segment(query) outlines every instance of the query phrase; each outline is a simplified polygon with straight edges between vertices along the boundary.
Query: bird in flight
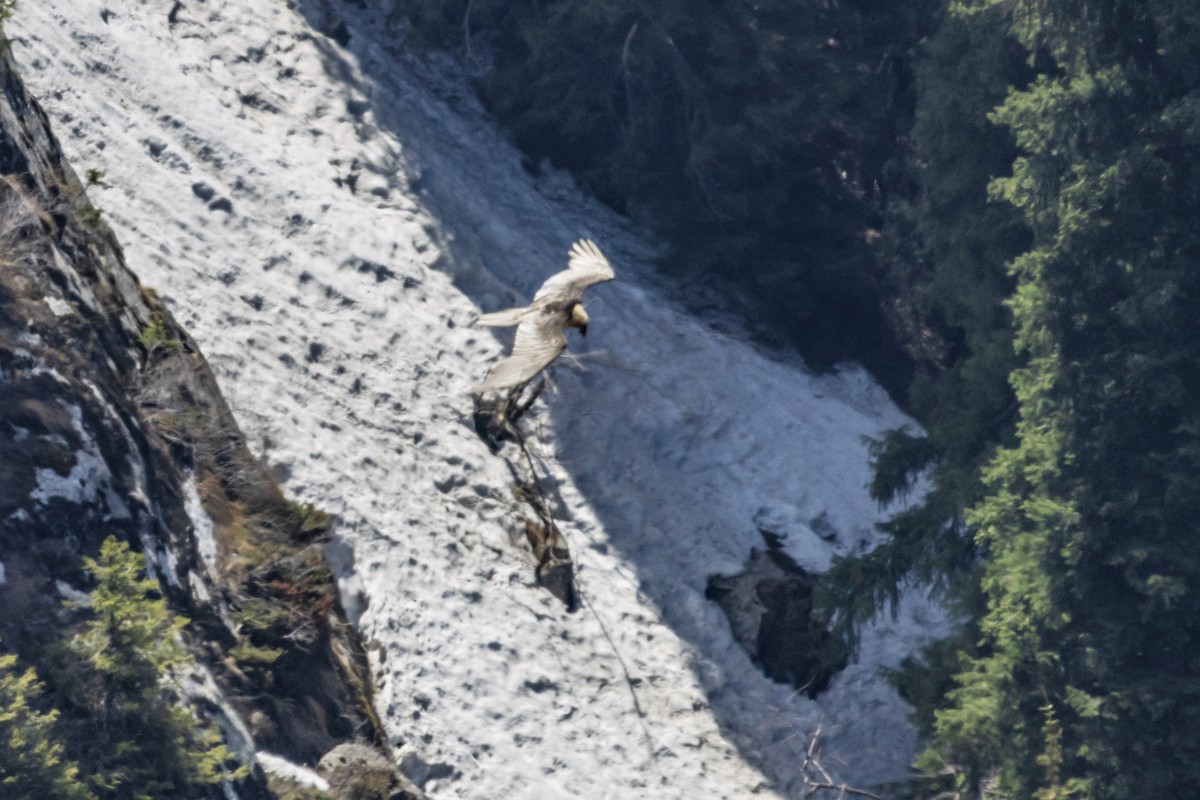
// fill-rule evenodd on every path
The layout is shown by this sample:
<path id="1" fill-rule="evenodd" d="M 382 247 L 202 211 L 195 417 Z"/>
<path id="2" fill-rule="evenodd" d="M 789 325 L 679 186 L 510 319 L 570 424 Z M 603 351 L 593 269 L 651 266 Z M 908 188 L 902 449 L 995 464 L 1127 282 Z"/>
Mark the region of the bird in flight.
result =
<path id="1" fill-rule="evenodd" d="M 615 275 L 609 261 L 592 241 L 584 239 L 575 242 L 570 251 L 567 269 L 548 278 L 535 295 L 529 307 L 509 309 L 482 315 L 477 323 L 486 326 L 517 326 L 515 341 L 511 354 L 492 368 L 483 382 L 470 391 L 475 394 L 501 390 L 521 385 L 533 378 L 560 355 L 567 347 L 565 328 L 577 328 L 586 336 L 589 318 L 581 302 L 582 291 L 592 285 L 614 279 Z"/>

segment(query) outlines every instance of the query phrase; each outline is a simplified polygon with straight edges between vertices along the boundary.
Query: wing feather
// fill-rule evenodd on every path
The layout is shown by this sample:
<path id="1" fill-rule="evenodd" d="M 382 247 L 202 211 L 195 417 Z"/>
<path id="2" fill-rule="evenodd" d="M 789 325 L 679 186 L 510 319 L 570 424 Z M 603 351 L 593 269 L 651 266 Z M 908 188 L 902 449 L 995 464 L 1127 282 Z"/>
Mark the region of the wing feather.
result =
<path id="1" fill-rule="evenodd" d="M 579 300 L 584 289 L 594 284 L 615 279 L 615 274 L 609 261 L 591 240 L 582 239 L 575 242 L 570 251 L 567 269 L 548 278 L 534 297 L 534 302 L 545 301 L 564 301 Z"/>
<path id="2" fill-rule="evenodd" d="M 517 386 L 531 379 L 557 358 L 567 348 L 567 340 L 561 329 L 561 316 L 552 312 L 526 316 L 518 325 L 513 349 L 511 354 L 492 368 L 484 382 L 472 389 L 472 393 L 479 394 L 490 391 L 496 391 Z"/>
<path id="3" fill-rule="evenodd" d="M 514 308 L 489 313 L 481 315 L 476 321 L 477 325 L 500 327 L 517 325 L 528 310 L 527 308 Z"/>

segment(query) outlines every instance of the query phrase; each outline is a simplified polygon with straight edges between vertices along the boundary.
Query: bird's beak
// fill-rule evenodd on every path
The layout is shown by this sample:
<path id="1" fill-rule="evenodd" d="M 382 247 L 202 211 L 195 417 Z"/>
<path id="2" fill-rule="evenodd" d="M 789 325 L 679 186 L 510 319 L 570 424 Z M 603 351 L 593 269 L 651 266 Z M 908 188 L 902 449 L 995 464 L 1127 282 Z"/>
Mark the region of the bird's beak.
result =
<path id="1" fill-rule="evenodd" d="M 580 331 L 582 335 L 586 336 L 588 324 L 590 320 L 586 312 L 581 303 L 576 303 L 571 310 L 571 320 L 569 324 L 573 327 L 575 327 Z"/>

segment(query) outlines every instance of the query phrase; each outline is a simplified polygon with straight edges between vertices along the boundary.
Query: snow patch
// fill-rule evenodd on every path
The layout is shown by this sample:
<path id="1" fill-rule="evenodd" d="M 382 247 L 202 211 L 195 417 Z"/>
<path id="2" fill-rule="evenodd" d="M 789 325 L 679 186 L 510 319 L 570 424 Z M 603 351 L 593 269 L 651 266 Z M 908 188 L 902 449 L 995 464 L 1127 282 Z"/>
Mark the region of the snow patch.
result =
<path id="1" fill-rule="evenodd" d="M 214 582 L 218 578 L 217 555 L 217 546 L 214 534 L 214 524 L 212 519 L 204 509 L 196 484 L 194 474 L 189 474 L 184 484 L 184 496 L 185 510 L 192 522 L 194 535 L 198 552 L 209 576 Z"/>
<path id="2" fill-rule="evenodd" d="M 759 532 L 769 539 L 802 568 L 807 572 L 814 573 L 824 572 L 830 567 L 834 555 L 846 555 L 850 548 L 840 542 L 844 535 L 830 519 L 829 513 L 823 510 L 815 514 L 795 504 L 778 501 L 768 501 L 754 516 L 754 523 Z"/>
<path id="3" fill-rule="evenodd" d="M 68 474 L 64 476 L 47 467 L 36 471 L 37 486 L 30 494 L 31 499 L 43 505 L 58 496 L 75 505 L 93 501 L 97 498 L 100 488 L 108 476 L 108 470 L 102 459 L 98 456 L 94 441 L 83 425 L 81 408 L 76 404 L 69 404 L 58 400 L 60 404 L 68 411 L 74 428 L 80 436 L 83 447 L 75 452 L 75 463 Z"/>
<path id="4" fill-rule="evenodd" d="M 257 751 L 255 755 L 255 759 L 259 765 L 266 773 L 290 780 L 302 787 L 314 788 L 320 791 L 328 792 L 330 788 L 328 781 L 309 768 L 294 763 L 280 756 L 264 751 Z"/>
<path id="5" fill-rule="evenodd" d="M 54 314 L 59 317 L 73 313 L 73 309 L 70 304 L 58 297 L 49 296 L 43 299 Z"/>
<path id="6" fill-rule="evenodd" d="M 366 596 L 366 588 L 363 583 L 362 577 L 355 569 L 353 544 L 340 535 L 335 534 L 325 548 L 324 554 L 327 562 L 336 579 L 342 606 L 347 618 L 353 625 L 357 626 L 369 602 Z"/>
<path id="7" fill-rule="evenodd" d="M 32 500 L 43 505 L 55 498 L 61 498 L 70 503 L 80 505 L 99 501 L 102 494 L 110 518 L 124 520 L 129 519 L 131 515 L 128 507 L 123 498 L 113 488 L 112 474 L 102 456 L 94 438 L 84 425 L 80 405 L 57 401 L 68 411 L 74 428 L 82 445 L 74 454 L 75 463 L 65 476 L 49 468 L 40 468 L 35 473 L 38 485 L 29 493 Z M 57 436 L 51 438 L 65 446 L 67 441 Z"/>
<path id="8" fill-rule="evenodd" d="M 177 554 L 170 548 L 163 547 L 155 552 L 157 570 L 150 570 L 151 555 L 147 552 L 148 573 L 152 571 L 165 578 L 170 586 L 177 588 L 181 586 L 177 568 L 178 560 Z"/>

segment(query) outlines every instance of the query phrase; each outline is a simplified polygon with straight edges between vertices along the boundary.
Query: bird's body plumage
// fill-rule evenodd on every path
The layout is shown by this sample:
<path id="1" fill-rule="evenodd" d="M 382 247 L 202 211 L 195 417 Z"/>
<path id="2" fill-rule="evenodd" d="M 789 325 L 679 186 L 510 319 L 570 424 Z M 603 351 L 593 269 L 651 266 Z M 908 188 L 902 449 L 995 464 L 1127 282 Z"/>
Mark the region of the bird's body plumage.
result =
<path id="1" fill-rule="evenodd" d="M 485 381 L 471 390 L 475 394 L 509 388 L 525 383 L 556 359 L 568 346 L 563 330 L 568 327 L 578 327 L 586 334 L 588 319 L 581 302 L 583 290 L 594 284 L 614 279 L 615 275 L 607 259 L 595 244 L 588 240 L 578 240 L 571 249 L 567 268 L 545 280 L 528 307 L 503 310 L 482 315 L 477 323 L 488 326 L 518 326 L 512 353 L 490 371 Z"/>

